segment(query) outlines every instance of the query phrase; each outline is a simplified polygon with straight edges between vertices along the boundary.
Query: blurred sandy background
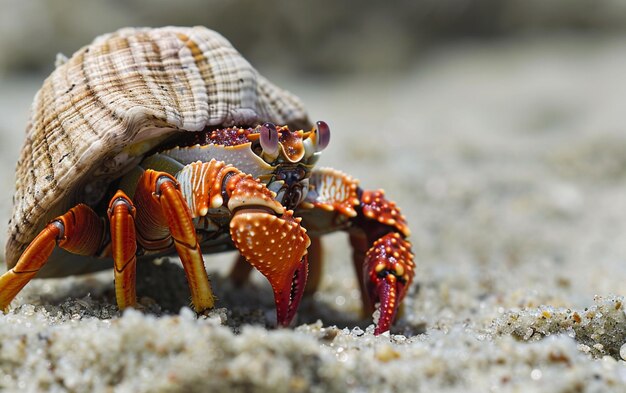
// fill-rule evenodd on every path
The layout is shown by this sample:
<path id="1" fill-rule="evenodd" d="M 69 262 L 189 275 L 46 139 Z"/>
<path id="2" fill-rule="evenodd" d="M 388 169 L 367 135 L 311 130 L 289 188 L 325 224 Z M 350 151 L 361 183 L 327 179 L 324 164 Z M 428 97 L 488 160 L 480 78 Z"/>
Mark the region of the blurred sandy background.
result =
<path id="1" fill-rule="evenodd" d="M 213 318 L 198 320 L 177 309 L 187 301 L 180 270 L 170 263 L 146 269 L 141 291 L 169 312 L 118 314 L 113 304 L 111 279 L 106 271 L 98 276 L 32 283 L 13 304 L 15 310 L 0 319 L 0 386 L 7 390 L 104 391 L 114 385 L 118 391 L 203 391 L 210 388 L 234 391 L 510 391 L 539 392 L 626 391 L 626 319 L 622 303 L 626 290 L 626 128 L 624 118 L 626 98 L 626 2 L 575 0 L 435 0 L 383 2 L 199 1 L 88 1 L 0 0 L 0 202 L 0 222 L 8 222 L 15 166 L 32 97 L 53 66 L 57 52 L 69 55 L 99 34 L 125 26 L 204 25 L 223 33 L 268 79 L 302 97 L 313 119 L 323 119 L 331 125 L 332 140 L 319 165 L 335 167 L 359 178 L 364 188 L 383 188 L 401 206 L 412 227 L 420 290 L 411 291 L 403 315 L 390 337 L 373 337 L 358 315 L 358 296 L 345 235 L 333 235 L 326 241 L 328 262 L 321 292 L 301 310 L 299 322 L 314 323 L 294 330 L 265 330 L 274 317 L 271 295 L 261 280 L 237 293 L 224 277 L 233 255 L 210 256 L 206 264 L 222 300 Z"/>

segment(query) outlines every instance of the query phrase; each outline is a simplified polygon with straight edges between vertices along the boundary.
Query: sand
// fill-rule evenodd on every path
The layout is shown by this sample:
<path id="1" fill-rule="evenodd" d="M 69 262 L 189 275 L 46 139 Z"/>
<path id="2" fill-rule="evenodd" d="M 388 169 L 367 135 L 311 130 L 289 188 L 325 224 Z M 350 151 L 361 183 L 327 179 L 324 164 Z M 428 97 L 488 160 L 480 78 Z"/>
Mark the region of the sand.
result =
<path id="1" fill-rule="evenodd" d="M 263 70 L 271 79 L 303 97 L 313 117 L 328 121 L 334 134 L 320 165 L 338 168 L 360 179 L 364 188 L 384 188 L 403 210 L 411 226 L 417 265 L 416 284 L 405 300 L 404 312 L 390 333 L 374 337 L 371 316 L 361 317 L 356 283 L 346 237 L 341 233 L 325 237 L 325 272 L 319 293 L 303 303 L 294 327 L 276 330 L 271 290 L 259 275 L 244 288 L 234 288 L 226 277 L 234 254 L 211 255 L 206 264 L 218 297 L 217 309 L 198 319 L 189 307 L 184 275 L 175 257 L 140 265 L 138 291 L 146 311 L 119 312 L 114 305 L 111 271 L 83 277 L 34 281 L 14 300 L 10 313 L 0 316 L 0 387 L 7 391 L 195 391 L 342 392 L 346 391 L 477 392 L 626 392 L 626 305 L 626 136 L 624 121 L 626 46 L 623 38 L 563 37 L 460 44 L 425 56 L 410 73 L 398 75 L 371 74 L 320 81 L 291 77 L 278 70 Z M 8 220 L 14 166 L 30 100 L 42 79 L 40 75 L 0 81 L 0 112 L 5 120 L 0 126 L 2 195 L 0 213 Z"/>

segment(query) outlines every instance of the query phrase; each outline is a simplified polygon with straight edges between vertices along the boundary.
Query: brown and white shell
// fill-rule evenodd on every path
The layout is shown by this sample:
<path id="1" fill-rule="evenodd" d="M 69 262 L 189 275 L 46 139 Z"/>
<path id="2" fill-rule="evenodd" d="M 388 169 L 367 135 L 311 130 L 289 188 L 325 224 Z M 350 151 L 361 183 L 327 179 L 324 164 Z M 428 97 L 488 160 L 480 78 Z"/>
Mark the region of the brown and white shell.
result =
<path id="1" fill-rule="evenodd" d="M 7 266 L 12 267 L 27 246 L 47 222 L 78 202 L 94 205 L 103 197 L 110 183 L 139 162 L 145 153 L 176 132 L 200 131 L 209 126 L 252 125 L 267 121 L 299 128 L 311 126 L 305 111 L 298 98 L 267 81 L 220 34 L 203 27 L 165 27 L 161 28 L 127 28 L 96 38 L 92 44 L 79 50 L 69 59 L 58 65 L 35 97 L 23 147 L 16 171 L 16 190 L 12 217 L 9 223 L 9 237 L 5 252 Z"/>

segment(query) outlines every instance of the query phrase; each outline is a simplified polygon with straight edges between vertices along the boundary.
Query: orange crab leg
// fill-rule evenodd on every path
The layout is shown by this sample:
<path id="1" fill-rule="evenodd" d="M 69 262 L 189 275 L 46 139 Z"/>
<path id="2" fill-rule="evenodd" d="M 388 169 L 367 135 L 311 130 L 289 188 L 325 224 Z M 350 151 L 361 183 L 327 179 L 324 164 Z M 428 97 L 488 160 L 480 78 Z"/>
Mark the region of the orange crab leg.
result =
<path id="1" fill-rule="evenodd" d="M 81 255 L 90 256 L 97 254 L 102 245 L 104 236 L 104 223 L 91 208 L 83 204 L 79 204 L 71 209 L 65 214 L 54 219 L 39 233 L 22 254 L 15 266 L 0 277 L 0 309 L 6 310 L 10 303 L 17 294 L 36 274 L 44 266 L 56 245 L 70 252 Z"/>
<path id="2" fill-rule="evenodd" d="M 189 285 L 193 305 L 196 312 L 200 312 L 214 307 L 213 294 L 205 268 L 190 210 L 178 187 L 178 182 L 168 173 L 146 170 L 139 182 L 134 199 L 137 210 L 137 223 L 138 241 L 146 250 L 163 250 L 162 245 L 173 242 L 183 265 Z"/>
<path id="3" fill-rule="evenodd" d="M 107 211 L 110 224 L 112 256 L 114 260 L 114 270 L 116 299 L 119 309 L 124 309 L 128 307 L 132 307 L 136 305 L 136 254 L 137 248 L 135 226 L 135 208 L 126 194 L 120 190 L 114 196 L 111 200 Z"/>

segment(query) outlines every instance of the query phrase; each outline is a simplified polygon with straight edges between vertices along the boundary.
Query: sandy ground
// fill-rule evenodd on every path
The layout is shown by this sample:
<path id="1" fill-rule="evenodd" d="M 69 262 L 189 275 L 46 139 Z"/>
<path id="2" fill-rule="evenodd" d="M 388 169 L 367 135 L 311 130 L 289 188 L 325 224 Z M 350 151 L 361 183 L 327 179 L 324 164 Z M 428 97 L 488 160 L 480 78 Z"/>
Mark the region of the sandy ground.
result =
<path id="1" fill-rule="evenodd" d="M 243 289 L 235 289 L 225 277 L 234 255 L 225 254 L 207 257 L 207 266 L 219 298 L 218 307 L 209 317 L 197 318 L 188 308 L 183 271 L 168 260 L 139 267 L 139 293 L 148 311 L 119 313 L 114 305 L 111 271 L 87 277 L 34 281 L 14 300 L 12 312 L 0 316 L 0 386 L 7 391 L 249 391 L 576 392 L 626 392 L 626 317 L 624 304 L 626 269 L 626 137 L 623 104 L 626 100 L 626 42 L 621 36 L 608 39 L 564 37 L 461 45 L 429 55 L 407 75 L 376 74 L 336 80 L 301 80 L 275 70 L 263 70 L 270 79 L 302 96 L 313 118 L 325 119 L 333 129 L 332 142 L 320 165 L 335 167 L 358 177 L 365 188 L 383 188 L 399 203 L 411 225 L 418 268 L 415 286 L 405 301 L 405 312 L 389 335 L 372 336 L 371 318 L 360 319 L 358 294 L 345 235 L 339 234 L 325 238 L 327 264 L 320 292 L 303 304 L 295 328 L 273 330 L 274 313 L 271 292 L 260 276 Z M 2 151 L 0 209 L 4 223 L 8 219 L 14 168 L 30 101 L 42 77 L 22 77 L 0 81 L 0 142 Z"/>

